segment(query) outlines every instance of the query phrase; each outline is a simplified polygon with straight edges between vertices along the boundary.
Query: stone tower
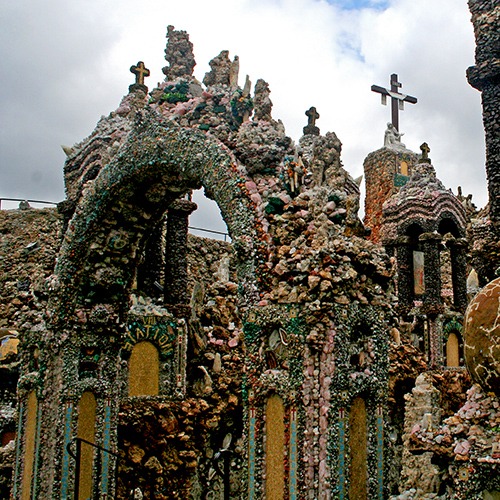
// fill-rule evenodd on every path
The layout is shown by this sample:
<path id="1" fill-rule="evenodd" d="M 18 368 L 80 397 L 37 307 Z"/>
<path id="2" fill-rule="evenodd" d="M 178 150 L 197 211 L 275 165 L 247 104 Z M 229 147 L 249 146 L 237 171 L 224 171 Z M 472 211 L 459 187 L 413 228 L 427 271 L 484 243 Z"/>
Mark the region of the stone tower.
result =
<path id="1" fill-rule="evenodd" d="M 476 64 L 467 70 L 467 77 L 470 84 L 482 93 L 483 118 L 485 132 L 486 152 L 486 171 L 488 183 L 489 205 L 489 210 L 473 223 L 470 231 L 472 239 L 477 242 L 472 251 L 472 263 L 479 277 L 480 286 L 485 286 L 488 282 L 496 278 L 498 263 L 500 256 L 497 245 L 500 234 L 500 137 L 498 133 L 500 125 L 500 22 L 500 8 L 497 1 L 489 0 L 469 0 L 469 7 L 472 14 L 472 19 L 476 40 Z"/>
<path id="2" fill-rule="evenodd" d="M 418 155 L 411 151 L 402 147 L 394 147 L 386 146 L 369 154 L 366 158 L 363 165 L 366 185 L 365 212 L 364 224 L 371 229 L 370 239 L 374 242 L 380 242 L 380 232 L 382 221 L 383 206 L 386 200 L 397 193 L 402 186 L 408 181 L 411 174 L 412 167 L 417 163 Z"/>
<path id="3" fill-rule="evenodd" d="M 475 65 L 467 69 L 467 77 L 470 84 L 482 93 L 483 119 L 486 137 L 486 168 L 490 207 L 489 214 L 492 221 L 496 222 L 500 221 L 500 136 L 498 132 L 500 124 L 500 7 L 495 0 L 469 0 L 469 7 L 472 14 L 476 43 Z"/>

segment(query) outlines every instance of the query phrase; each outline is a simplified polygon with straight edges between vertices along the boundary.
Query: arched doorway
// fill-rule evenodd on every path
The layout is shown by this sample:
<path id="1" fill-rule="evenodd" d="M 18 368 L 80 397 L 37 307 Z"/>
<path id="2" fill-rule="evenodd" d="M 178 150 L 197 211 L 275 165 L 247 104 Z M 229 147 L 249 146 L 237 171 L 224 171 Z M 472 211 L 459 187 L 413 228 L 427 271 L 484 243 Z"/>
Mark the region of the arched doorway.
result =
<path id="1" fill-rule="evenodd" d="M 446 344 L 446 367 L 460 367 L 460 343 L 458 335 L 454 332 L 451 332 L 448 337 Z"/>
<path id="2" fill-rule="evenodd" d="M 138 343 L 133 347 L 129 363 L 129 397 L 138 396 L 154 396 L 159 394 L 159 351 L 151 342 L 143 341 Z"/>
<path id="3" fill-rule="evenodd" d="M 368 456 L 367 449 L 368 444 L 367 439 L 367 421 L 366 404 L 363 398 L 358 396 L 353 401 L 349 415 L 349 441 L 350 457 L 349 484 L 349 498 L 354 500 L 367 500 L 368 487 L 367 476 L 367 460 Z"/>

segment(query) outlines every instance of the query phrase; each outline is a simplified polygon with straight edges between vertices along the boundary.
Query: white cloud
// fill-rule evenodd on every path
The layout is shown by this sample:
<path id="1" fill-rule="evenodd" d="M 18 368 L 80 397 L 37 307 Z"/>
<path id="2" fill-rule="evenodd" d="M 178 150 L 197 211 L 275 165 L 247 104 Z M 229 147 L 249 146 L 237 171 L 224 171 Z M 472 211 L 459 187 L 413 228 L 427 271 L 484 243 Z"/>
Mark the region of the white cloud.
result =
<path id="1" fill-rule="evenodd" d="M 395 0 L 380 3 L 385 9 L 344 10 L 348 3 L 319 0 L 186 0 L 180 1 L 82 0 L 7 0 L 0 18 L 0 40 L 4 70 L 8 72 L 1 85 L 0 196 L 63 199 L 62 172 L 64 157 L 59 144 L 73 144 L 89 134 L 101 115 L 114 110 L 133 79 L 128 68 L 142 59 L 151 71 L 150 88 L 163 79 L 166 26 L 170 24 L 189 32 L 197 62 L 195 74 L 201 80 L 208 69 L 208 61 L 224 49 L 240 57 L 240 82 L 248 73 L 253 83 L 261 77 L 270 83 L 274 117 L 283 119 L 287 132 L 297 141 L 306 122 L 305 110 L 315 105 L 321 116 L 317 123 L 323 133 L 335 131 L 343 143 L 343 162 L 353 176 L 361 175 L 364 156 L 382 145 L 385 126 L 391 113 L 380 105 L 380 97 L 369 90 L 372 84 L 388 86 L 390 73 L 398 73 L 405 92 L 420 99 L 417 105 L 408 105 L 400 118 L 407 145 L 416 151 L 422 142 L 427 141 L 440 179 L 455 190 L 459 179 L 465 193 L 473 192 L 475 202 L 483 206 L 487 200 L 484 178 L 484 144 L 479 93 L 466 84 L 465 69 L 473 64 L 474 38 L 466 1 Z"/>

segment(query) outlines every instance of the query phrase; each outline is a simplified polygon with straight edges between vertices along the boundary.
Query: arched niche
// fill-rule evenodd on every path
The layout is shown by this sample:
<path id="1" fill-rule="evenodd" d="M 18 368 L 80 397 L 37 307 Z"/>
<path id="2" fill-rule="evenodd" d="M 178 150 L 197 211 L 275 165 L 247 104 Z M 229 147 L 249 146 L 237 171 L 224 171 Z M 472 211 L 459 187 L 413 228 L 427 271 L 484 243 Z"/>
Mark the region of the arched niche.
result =
<path id="1" fill-rule="evenodd" d="M 141 341 L 133 346 L 129 362 L 129 396 L 155 396 L 159 394 L 159 352 L 155 345 L 147 341 Z"/>
<path id="2" fill-rule="evenodd" d="M 443 346 L 445 363 L 444 364 L 448 367 L 459 367 L 463 358 L 463 339 L 462 332 L 463 328 L 461 323 L 455 319 L 453 319 L 445 324 L 443 330 L 443 336 L 446 341 Z"/>
<path id="3" fill-rule="evenodd" d="M 368 490 L 368 460 L 367 419 L 367 413 L 365 400 L 359 396 L 353 400 L 349 414 L 349 442 L 350 458 L 349 481 L 349 499 L 363 500 L 367 500 Z"/>
<path id="4" fill-rule="evenodd" d="M 465 235 L 465 222 L 460 223 L 460 220 L 451 213 L 443 213 L 438 220 L 437 231 L 443 236 L 446 243 L 443 253 L 443 261 L 446 265 L 446 269 L 442 269 L 442 272 L 447 274 L 442 276 L 442 283 L 447 284 L 447 288 L 452 288 L 453 292 L 453 304 L 457 310 L 464 312 L 468 304 L 466 280 L 467 280 L 467 245 L 464 239 Z"/>
<path id="5" fill-rule="evenodd" d="M 238 169 L 235 157 L 221 142 L 201 132 L 161 123 L 161 117 L 152 111 L 143 111 L 126 143 L 113 159 L 85 189 L 66 231 L 57 262 L 52 288 L 56 292 L 49 303 L 55 323 L 64 328 L 72 321 L 75 308 L 82 306 L 89 308 L 94 303 L 116 304 L 118 315 L 123 319 L 141 248 L 171 203 L 189 191 L 203 186 L 206 193 L 216 201 L 227 226 L 238 256 L 237 270 L 239 282 L 247 300 L 251 301 L 259 297 L 254 288 L 255 261 L 261 248 L 255 243 L 259 241 L 256 225 L 256 214 L 244 186 L 245 177 Z"/>
<path id="6" fill-rule="evenodd" d="M 437 230 L 441 235 L 445 236 L 446 234 L 450 234 L 455 237 L 458 238 L 462 236 L 462 232 L 459 227 L 455 218 L 450 216 L 444 216 L 438 220 L 438 225 Z"/>
<path id="7" fill-rule="evenodd" d="M 85 391 L 80 398 L 78 412 L 78 422 L 77 437 L 82 439 L 91 443 L 95 443 L 96 406 L 97 407 L 95 395 L 89 391 Z M 80 470 L 79 473 L 79 489 L 78 500 L 86 500 L 92 497 L 93 473 L 94 447 L 85 442 L 81 442 Z"/>
<path id="8" fill-rule="evenodd" d="M 425 292 L 424 273 L 424 253 L 419 241 L 419 238 L 423 231 L 422 227 L 417 223 L 413 223 L 406 228 L 406 235 L 409 239 L 410 261 L 412 271 L 413 287 L 413 296 L 421 296 Z"/>
<path id="9" fill-rule="evenodd" d="M 452 331 L 448 336 L 446 344 L 446 367 L 460 367 L 460 342 L 458 334 Z"/>

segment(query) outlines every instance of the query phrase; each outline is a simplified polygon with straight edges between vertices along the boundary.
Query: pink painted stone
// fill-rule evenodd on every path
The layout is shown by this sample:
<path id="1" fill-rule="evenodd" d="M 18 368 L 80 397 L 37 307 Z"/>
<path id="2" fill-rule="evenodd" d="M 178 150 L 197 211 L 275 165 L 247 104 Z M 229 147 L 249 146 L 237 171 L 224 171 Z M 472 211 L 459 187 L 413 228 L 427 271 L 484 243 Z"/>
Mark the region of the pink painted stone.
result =
<path id="1" fill-rule="evenodd" d="M 252 193 L 250 197 L 253 202 L 257 205 L 260 205 L 262 201 L 261 197 L 259 193 Z"/>
<path id="2" fill-rule="evenodd" d="M 454 453 L 456 454 L 463 455 L 467 455 L 468 452 L 471 446 L 469 441 L 464 441 L 462 442 L 457 444 L 454 449 Z"/>
<path id="3" fill-rule="evenodd" d="M 216 345 L 222 345 L 224 344 L 224 340 L 222 339 L 217 339 L 216 341 Z"/>
<path id="4" fill-rule="evenodd" d="M 328 421 L 326 417 L 325 416 L 321 416 L 319 419 L 319 424 L 321 429 L 323 430 L 327 429 L 328 425 Z"/>
<path id="5" fill-rule="evenodd" d="M 320 480 L 323 480 L 325 478 L 327 469 L 326 468 L 326 461 L 325 459 L 321 459 L 319 465 L 319 476 Z"/>
<path id="6" fill-rule="evenodd" d="M 228 341 L 228 346 L 232 348 L 236 347 L 238 344 L 238 340 L 235 336 Z"/>
<path id="7" fill-rule="evenodd" d="M 250 191 L 257 191 L 257 185 L 252 181 L 246 181 L 245 183 L 245 187 Z"/>

